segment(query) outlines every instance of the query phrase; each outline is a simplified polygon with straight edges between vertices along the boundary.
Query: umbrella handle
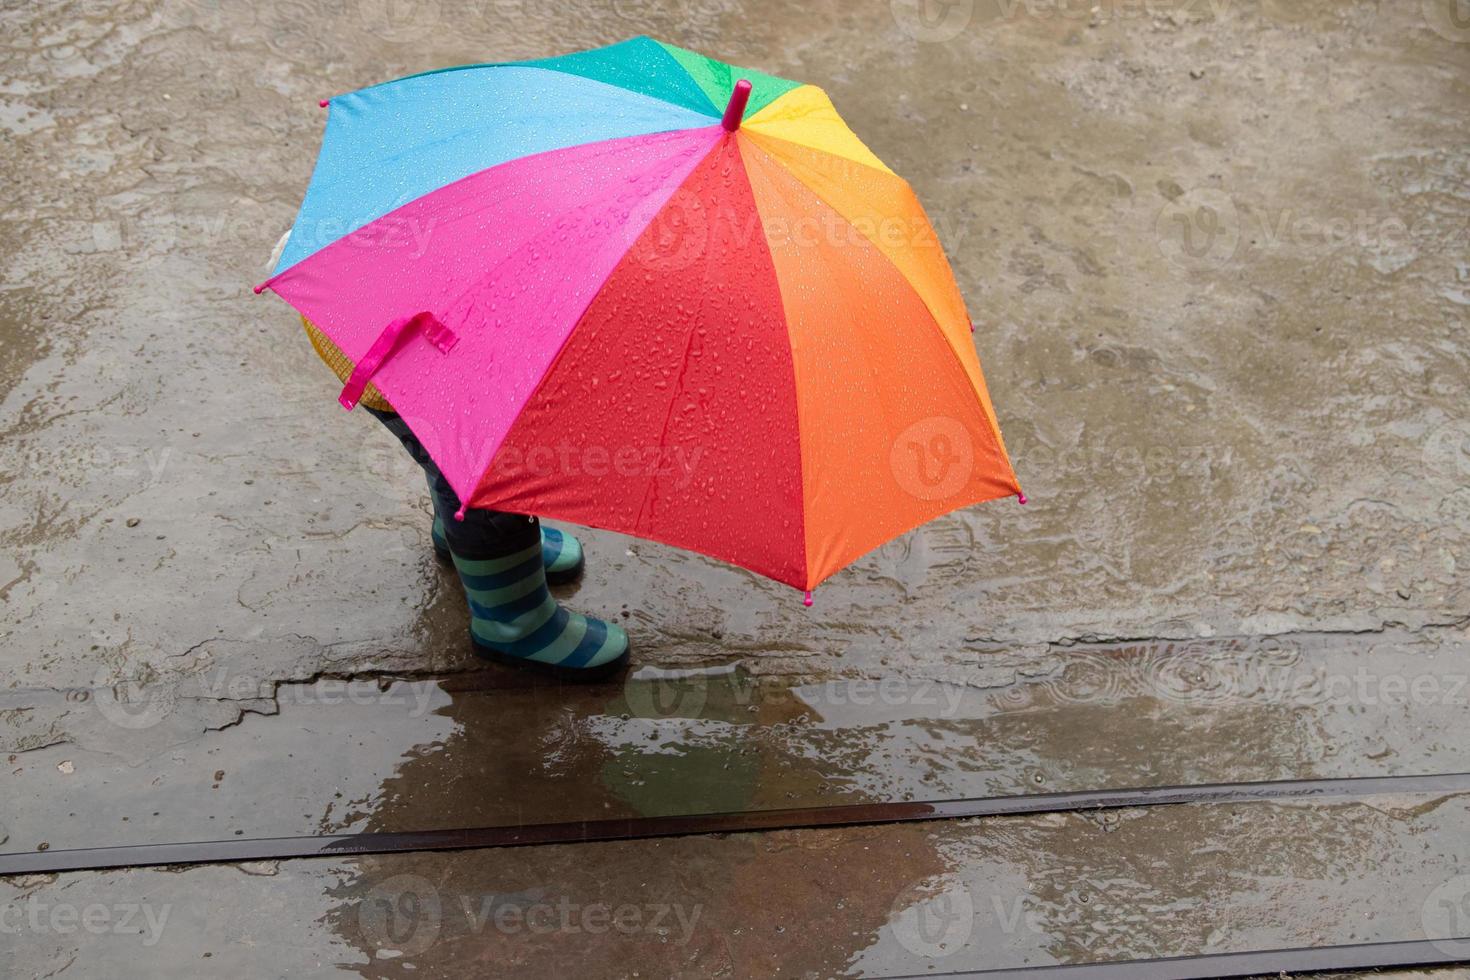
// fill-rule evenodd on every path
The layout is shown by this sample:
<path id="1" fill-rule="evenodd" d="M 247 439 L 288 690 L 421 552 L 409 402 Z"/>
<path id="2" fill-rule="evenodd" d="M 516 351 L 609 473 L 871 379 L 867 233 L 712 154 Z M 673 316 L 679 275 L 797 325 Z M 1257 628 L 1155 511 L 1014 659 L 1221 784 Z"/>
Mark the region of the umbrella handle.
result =
<path id="1" fill-rule="evenodd" d="M 444 354 L 448 354 L 457 342 L 458 336 L 429 312 L 423 311 L 412 316 L 395 319 L 384 328 L 367 352 L 356 364 L 339 397 L 339 403 L 347 410 L 352 410 L 360 400 L 370 379 L 394 351 L 405 334 L 415 327 L 421 330 L 429 341 Z"/>

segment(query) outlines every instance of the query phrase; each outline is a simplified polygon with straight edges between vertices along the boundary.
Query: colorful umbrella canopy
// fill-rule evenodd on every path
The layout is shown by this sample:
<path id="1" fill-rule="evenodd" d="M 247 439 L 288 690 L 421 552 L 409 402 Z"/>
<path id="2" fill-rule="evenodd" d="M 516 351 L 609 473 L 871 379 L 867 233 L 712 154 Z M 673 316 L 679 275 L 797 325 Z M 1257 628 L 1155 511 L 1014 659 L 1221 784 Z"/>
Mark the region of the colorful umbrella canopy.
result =
<path id="1" fill-rule="evenodd" d="M 913 192 L 848 129 L 822 89 L 730 65 L 641 36 L 609 47 L 544 60 L 469 66 L 412 76 L 332 98 L 319 160 L 278 266 L 266 284 L 317 326 L 357 366 L 340 400 L 350 409 L 369 380 L 404 418 L 467 506 L 533 514 L 619 531 L 711 555 L 807 590 L 864 553 L 937 515 L 983 500 L 1019 494 L 973 347 L 970 322 L 942 248 Z"/>

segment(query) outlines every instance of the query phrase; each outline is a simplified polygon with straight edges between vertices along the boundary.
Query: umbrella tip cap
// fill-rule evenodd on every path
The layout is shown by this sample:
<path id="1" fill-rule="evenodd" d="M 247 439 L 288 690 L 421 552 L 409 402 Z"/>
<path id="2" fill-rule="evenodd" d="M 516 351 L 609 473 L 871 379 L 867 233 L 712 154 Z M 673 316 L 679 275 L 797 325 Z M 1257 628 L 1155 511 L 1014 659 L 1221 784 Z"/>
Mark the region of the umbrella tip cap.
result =
<path id="1" fill-rule="evenodd" d="M 1021 505 L 1025 505 L 1028 503 L 1028 499 L 1024 493 L 1018 493 L 1017 496 L 1018 503 Z"/>
<path id="2" fill-rule="evenodd" d="M 454 519 L 461 522 L 465 519 L 466 509 L 465 505 L 461 505 L 454 515 Z"/>
<path id="3" fill-rule="evenodd" d="M 813 596 L 812 591 L 806 590 L 804 595 L 803 604 L 806 607 L 811 607 L 813 604 Z"/>
<path id="4" fill-rule="evenodd" d="M 722 127 L 729 132 L 733 132 L 739 129 L 753 88 L 752 83 L 746 79 L 741 79 L 736 82 L 722 120 Z"/>
<path id="5" fill-rule="evenodd" d="M 320 108 L 325 108 L 329 105 L 330 101 L 329 99 L 321 99 L 318 104 Z"/>

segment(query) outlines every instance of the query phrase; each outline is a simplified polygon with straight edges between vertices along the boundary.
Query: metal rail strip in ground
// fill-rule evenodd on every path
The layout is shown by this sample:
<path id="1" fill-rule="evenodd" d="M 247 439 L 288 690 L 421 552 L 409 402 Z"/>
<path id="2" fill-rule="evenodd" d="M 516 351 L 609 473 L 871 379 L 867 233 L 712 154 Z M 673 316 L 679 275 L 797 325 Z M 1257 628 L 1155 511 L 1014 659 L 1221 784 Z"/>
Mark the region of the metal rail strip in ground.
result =
<path id="1" fill-rule="evenodd" d="M 939 978 L 973 978 L 977 980 L 1199 980 L 1329 973 L 1385 968 L 1408 969 L 1470 964 L 1470 938 L 1392 942 L 1211 954 L 1194 956 L 919 975 L 889 978 L 895 980 L 935 980 Z"/>
<path id="2" fill-rule="evenodd" d="M 1252 782 L 1021 795 L 923 802 L 886 802 L 759 810 L 745 812 L 636 817 L 494 827 L 240 839 L 77 848 L 0 854 L 0 876 L 176 865 L 618 841 L 729 833 L 826 828 L 1015 815 L 1027 815 L 1189 804 L 1215 804 L 1373 796 L 1393 793 L 1442 794 L 1470 792 L 1470 773 Z"/>

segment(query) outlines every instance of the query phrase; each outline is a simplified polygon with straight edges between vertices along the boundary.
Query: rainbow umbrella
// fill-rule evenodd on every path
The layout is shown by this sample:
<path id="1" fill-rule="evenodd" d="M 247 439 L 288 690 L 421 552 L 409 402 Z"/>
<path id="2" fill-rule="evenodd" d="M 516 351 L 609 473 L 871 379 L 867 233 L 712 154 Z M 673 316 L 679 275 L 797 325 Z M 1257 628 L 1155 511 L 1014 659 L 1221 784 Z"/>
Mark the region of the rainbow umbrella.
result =
<path id="1" fill-rule="evenodd" d="M 913 192 L 849 130 L 822 89 L 726 64 L 643 36 L 607 47 L 544 60 L 468 66 L 412 76 L 331 98 L 320 157 L 277 268 L 267 282 L 355 365 L 340 401 L 351 409 L 370 383 L 402 415 L 466 506 L 534 514 L 635 535 L 707 554 L 807 591 L 872 548 L 940 514 L 984 500 L 1019 493 L 972 343 L 970 321 L 942 248 Z"/>

